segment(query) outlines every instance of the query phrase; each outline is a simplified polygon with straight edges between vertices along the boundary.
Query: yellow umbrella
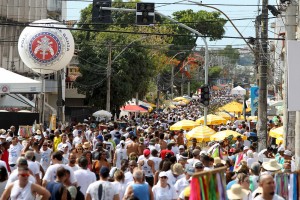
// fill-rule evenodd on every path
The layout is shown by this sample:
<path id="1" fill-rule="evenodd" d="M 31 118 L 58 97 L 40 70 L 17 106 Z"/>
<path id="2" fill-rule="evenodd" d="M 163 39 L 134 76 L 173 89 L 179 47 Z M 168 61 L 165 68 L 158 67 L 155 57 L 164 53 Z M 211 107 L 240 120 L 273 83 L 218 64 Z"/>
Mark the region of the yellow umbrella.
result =
<path id="1" fill-rule="evenodd" d="M 211 140 L 214 141 L 218 141 L 223 140 L 228 137 L 232 135 L 234 140 L 236 140 L 237 136 L 241 136 L 243 140 L 247 139 L 247 137 L 237 132 L 230 130 L 224 130 L 226 131 L 222 131 L 218 132 L 210 137 Z"/>
<path id="2" fill-rule="evenodd" d="M 247 118 L 247 121 L 253 120 L 251 121 L 257 121 L 258 117 L 257 119 L 257 116 L 250 116 Z"/>
<path id="3" fill-rule="evenodd" d="M 186 134 L 186 138 L 189 140 L 193 138 L 196 138 L 198 142 L 209 141 L 210 141 L 210 136 L 216 133 L 215 131 L 207 126 L 199 126 L 194 128 Z"/>
<path id="4" fill-rule="evenodd" d="M 182 97 L 177 97 L 172 100 L 174 101 L 182 101 L 187 99 L 183 97 Z"/>
<path id="5" fill-rule="evenodd" d="M 176 106 L 172 104 L 171 103 L 168 107 L 172 109 L 176 108 Z"/>
<path id="6" fill-rule="evenodd" d="M 270 130 L 269 135 L 270 136 L 274 138 L 284 137 L 283 136 L 283 131 L 284 133 L 283 126 L 281 126 L 281 127 L 273 129 Z"/>
<path id="7" fill-rule="evenodd" d="M 278 137 L 280 138 L 276 138 L 276 144 L 279 145 L 283 143 L 283 137 Z"/>
<path id="8" fill-rule="evenodd" d="M 152 107 L 154 107 L 152 108 L 156 107 L 156 105 L 152 103 L 146 103 L 148 104 Z"/>
<path id="9" fill-rule="evenodd" d="M 217 112 L 216 115 L 221 117 L 227 120 L 229 120 L 233 117 L 231 115 L 225 112 Z"/>
<path id="10" fill-rule="evenodd" d="M 233 112 L 234 113 L 243 112 L 243 104 L 239 103 L 235 101 L 231 102 L 227 104 L 220 108 L 218 109 L 221 111 Z M 247 112 L 251 110 L 252 109 L 248 108 L 246 110 Z"/>
<path id="11" fill-rule="evenodd" d="M 215 125 L 226 124 L 227 120 L 219 116 L 211 114 L 207 115 L 207 125 Z M 196 122 L 200 124 L 204 124 L 204 116 L 202 117 L 201 118 L 196 120 Z"/>
<path id="12" fill-rule="evenodd" d="M 176 123 L 170 127 L 170 130 L 182 130 L 180 129 L 186 130 L 190 130 L 199 125 L 194 121 L 190 120 L 183 120 L 181 121 L 180 121 Z"/>

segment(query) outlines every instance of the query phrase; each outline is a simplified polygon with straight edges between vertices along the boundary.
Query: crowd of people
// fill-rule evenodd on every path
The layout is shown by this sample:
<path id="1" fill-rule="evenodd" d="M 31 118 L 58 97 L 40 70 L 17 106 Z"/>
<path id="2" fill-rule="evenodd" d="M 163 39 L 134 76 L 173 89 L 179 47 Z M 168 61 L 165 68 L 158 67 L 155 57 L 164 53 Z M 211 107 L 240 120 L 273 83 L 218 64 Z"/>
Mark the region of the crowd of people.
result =
<path id="1" fill-rule="evenodd" d="M 189 105 L 164 112 L 154 113 L 142 116 L 126 116 L 122 118 L 122 122 L 113 122 L 105 123 L 97 122 L 91 117 L 84 122 L 69 126 L 59 125 L 55 131 L 39 129 L 29 138 L 21 138 L 13 126 L 8 130 L 1 130 L 0 139 L 1 145 L 0 158 L 0 192 L 2 200 L 13 199 L 56 199 L 116 200 L 120 199 L 159 200 L 181 200 L 189 198 L 189 188 L 191 179 L 194 174 L 200 172 L 205 172 L 222 167 L 226 167 L 226 182 L 227 198 L 231 200 L 263 200 L 279 200 L 284 199 L 275 193 L 274 172 L 292 172 L 294 167 L 294 160 L 292 152 L 282 146 L 276 146 L 270 141 L 269 147 L 259 152 L 256 141 L 250 133 L 255 133 L 255 129 L 250 129 L 250 123 L 234 119 L 226 124 L 211 127 L 218 131 L 225 129 L 234 130 L 247 137 L 227 138 L 221 141 L 200 143 L 195 137 L 188 141 L 185 136 L 186 130 L 170 131 L 169 127 L 175 122 L 185 119 L 195 120 L 200 117 L 200 107 L 198 101 L 191 101 Z M 275 123 L 270 122 L 270 127 L 277 127 L 281 121 Z M 218 156 L 213 156 L 216 149 L 220 151 Z"/>

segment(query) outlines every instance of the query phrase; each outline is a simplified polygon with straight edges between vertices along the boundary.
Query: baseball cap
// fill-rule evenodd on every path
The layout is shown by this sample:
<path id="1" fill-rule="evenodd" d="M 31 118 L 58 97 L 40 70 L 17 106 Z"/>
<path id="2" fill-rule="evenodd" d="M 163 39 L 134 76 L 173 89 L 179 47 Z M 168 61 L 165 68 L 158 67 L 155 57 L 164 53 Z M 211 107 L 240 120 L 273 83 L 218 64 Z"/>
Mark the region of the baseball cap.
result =
<path id="1" fill-rule="evenodd" d="M 279 152 L 285 151 L 284 147 L 282 146 L 281 145 L 278 149 L 278 153 Z"/>
<path id="2" fill-rule="evenodd" d="M 95 138 L 101 141 L 103 141 L 103 136 L 101 135 L 99 135 Z"/>
<path id="3" fill-rule="evenodd" d="M 284 153 L 284 155 L 288 156 L 292 156 L 292 152 L 289 150 L 285 150 Z"/>
<path id="4" fill-rule="evenodd" d="M 198 149 L 194 149 L 192 152 L 193 156 L 196 156 L 200 154 L 200 150 Z"/>
<path id="5" fill-rule="evenodd" d="M 62 147 L 65 148 L 69 146 L 67 144 L 63 144 Z"/>
<path id="6" fill-rule="evenodd" d="M 144 157 L 145 156 L 149 156 L 151 152 L 150 151 L 149 149 L 145 149 L 143 152 Z"/>
<path id="7" fill-rule="evenodd" d="M 249 147 L 248 146 L 244 146 L 243 150 L 246 151 L 244 150 L 249 150 Z"/>
<path id="8" fill-rule="evenodd" d="M 168 177 L 167 174 L 167 172 L 163 171 L 159 173 L 159 177 Z"/>
<path id="9" fill-rule="evenodd" d="M 107 177 L 109 176 L 109 172 L 110 172 L 109 168 L 102 166 L 104 167 L 101 167 L 100 171 L 100 175 Z"/>
<path id="10" fill-rule="evenodd" d="M 17 162 L 18 165 L 24 165 L 28 166 L 28 162 L 27 161 L 24 157 L 20 157 Z"/>
<path id="11" fill-rule="evenodd" d="M 200 168 L 204 168 L 204 166 L 202 162 L 200 161 L 199 161 L 195 163 L 193 167 L 199 169 Z"/>
<path id="12" fill-rule="evenodd" d="M 180 144 L 179 149 L 185 149 L 183 145 L 181 145 Z"/>
<path id="13" fill-rule="evenodd" d="M 7 142 L 11 142 L 13 138 L 11 137 L 7 137 L 6 140 Z"/>
<path id="14" fill-rule="evenodd" d="M 187 167 L 185 170 L 185 171 L 187 174 L 192 176 L 195 172 L 195 168 L 191 167 Z"/>

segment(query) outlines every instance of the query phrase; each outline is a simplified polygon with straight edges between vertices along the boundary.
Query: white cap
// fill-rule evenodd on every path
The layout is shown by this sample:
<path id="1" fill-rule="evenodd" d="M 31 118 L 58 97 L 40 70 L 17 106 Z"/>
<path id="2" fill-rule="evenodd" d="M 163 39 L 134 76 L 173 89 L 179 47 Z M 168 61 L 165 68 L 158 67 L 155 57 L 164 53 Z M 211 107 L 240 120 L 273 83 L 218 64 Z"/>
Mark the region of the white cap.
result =
<path id="1" fill-rule="evenodd" d="M 246 151 L 244 150 L 249 150 L 249 147 L 248 146 L 244 146 L 243 150 Z"/>
<path id="2" fill-rule="evenodd" d="M 167 174 L 167 172 L 163 171 L 159 173 L 159 177 L 168 177 Z"/>
<path id="3" fill-rule="evenodd" d="M 185 149 L 183 145 L 181 145 L 180 144 L 179 149 Z"/>
<path id="4" fill-rule="evenodd" d="M 11 142 L 13 138 L 11 137 L 7 137 L 6 140 L 7 142 Z"/>
<path id="5" fill-rule="evenodd" d="M 200 155 L 208 155 L 206 151 L 202 150 L 200 153 Z"/>
<path id="6" fill-rule="evenodd" d="M 0 135 L 1 140 L 2 139 L 5 139 L 6 137 L 6 135 Z"/>
<path id="7" fill-rule="evenodd" d="M 288 156 L 292 156 L 292 152 L 289 150 L 285 150 L 284 153 L 284 155 Z"/>

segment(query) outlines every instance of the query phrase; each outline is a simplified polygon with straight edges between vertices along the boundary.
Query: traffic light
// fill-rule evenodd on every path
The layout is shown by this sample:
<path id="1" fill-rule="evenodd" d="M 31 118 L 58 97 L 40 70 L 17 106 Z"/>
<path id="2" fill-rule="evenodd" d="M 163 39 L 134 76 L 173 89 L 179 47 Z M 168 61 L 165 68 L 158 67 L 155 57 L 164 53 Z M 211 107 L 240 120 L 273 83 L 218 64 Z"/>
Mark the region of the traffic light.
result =
<path id="1" fill-rule="evenodd" d="M 99 23 L 110 23 L 112 22 L 111 17 L 111 11 L 109 10 L 104 10 L 101 8 L 106 7 L 111 7 L 112 0 L 93 0 L 92 17 L 92 22 Z"/>
<path id="2" fill-rule="evenodd" d="M 155 4 L 153 3 L 137 3 L 136 6 L 136 24 L 139 25 L 149 25 L 154 23 L 155 15 L 154 10 L 155 12 Z"/>
<path id="3" fill-rule="evenodd" d="M 207 85 L 203 86 L 201 88 L 201 94 L 200 103 L 204 105 L 203 106 L 207 107 L 208 106 L 209 106 L 210 95 L 209 86 Z"/>

